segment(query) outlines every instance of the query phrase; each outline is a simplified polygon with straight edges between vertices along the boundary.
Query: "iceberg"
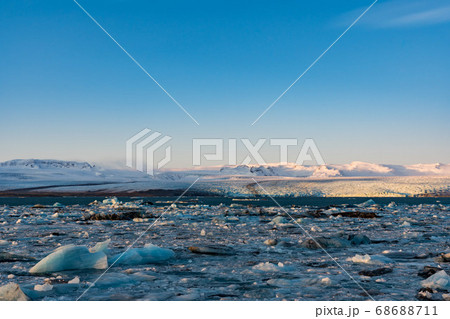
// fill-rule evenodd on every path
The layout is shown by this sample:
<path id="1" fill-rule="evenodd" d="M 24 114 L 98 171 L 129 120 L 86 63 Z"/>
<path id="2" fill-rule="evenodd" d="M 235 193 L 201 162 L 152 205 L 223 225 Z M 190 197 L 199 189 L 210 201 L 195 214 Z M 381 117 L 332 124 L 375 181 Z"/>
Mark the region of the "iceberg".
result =
<path id="1" fill-rule="evenodd" d="M 450 290 L 450 278 L 444 270 L 441 270 L 421 282 L 422 287 L 427 288 Z"/>
<path id="2" fill-rule="evenodd" d="M 24 293 L 21 289 L 18 284 L 14 283 L 10 283 L 0 287 L 0 301 L 27 301 L 31 299 L 26 295 Z"/>
<path id="3" fill-rule="evenodd" d="M 148 244 L 141 248 L 133 248 L 128 250 L 123 253 L 117 254 L 109 261 L 113 264 L 118 265 L 135 265 L 153 263 L 160 263 L 168 260 L 174 257 L 176 255 L 171 249 L 161 248 L 155 245 Z"/>
<path id="4" fill-rule="evenodd" d="M 44 258 L 29 270 L 30 273 L 48 273 L 69 270 L 92 269 L 106 269 L 108 265 L 107 257 L 104 251 L 107 247 L 109 240 L 105 242 L 99 243 L 93 248 L 89 249 L 85 246 L 66 245 L 58 248 L 49 255 Z"/>

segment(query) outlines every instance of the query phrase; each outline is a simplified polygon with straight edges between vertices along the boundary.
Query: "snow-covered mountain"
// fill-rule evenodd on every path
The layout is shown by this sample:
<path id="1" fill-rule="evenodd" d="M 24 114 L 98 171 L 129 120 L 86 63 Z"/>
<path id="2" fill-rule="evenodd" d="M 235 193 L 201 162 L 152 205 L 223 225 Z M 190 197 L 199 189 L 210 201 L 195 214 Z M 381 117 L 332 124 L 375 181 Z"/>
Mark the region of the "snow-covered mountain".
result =
<path id="1" fill-rule="evenodd" d="M 411 176 L 450 176 L 450 164 L 439 164 L 441 163 L 429 164 L 401 165 L 386 165 L 361 162 L 353 162 L 349 164 L 323 165 L 319 166 L 305 166 L 293 164 L 287 164 L 249 165 L 227 166 L 220 169 L 220 173 L 226 175 L 262 176 L 307 177 L 314 178 L 352 177 L 368 177 Z"/>
<path id="2" fill-rule="evenodd" d="M 16 159 L 0 163 L 0 167 L 9 168 L 21 168 L 44 169 L 57 169 L 61 168 L 76 169 L 82 169 L 91 170 L 96 166 L 85 162 L 68 161 L 45 159 Z"/>
<path id="3" fill-rule="evenodd" d="M 166 169 L 153 177 L 141 172 L 130 169 L 106 169 L 84 162 L 27 159 L 29 160 L 14 160 L 0 163 L 0 193 L 16 194 L 69 193 L 97 194 L 132 193 L 145 192 L 153 190 L 185 190 L 196 178 L 201 179 L 191 188 L 199 193 L 205 193 L 218 195 L 243 196 L 261 194 L 253 179 L 258 180 L 271 195 L 286 196 L 411 196 L 429 194 L 443 195 L 450 193 L 450 164 L 385 165 L 360 162 L 347 164 L 312 166 L 304 166 L 293 164 L 244 165 L 217 167 L 199 167 L 191 169 Z"/>
<path id="4" fill-rule="evenodd" d="M 43 189 L 54 187 L 74 187 L 78 185 L 98 185 L 120 183 L 126 183 L 147 180 L 151 177 L 141 172 L 130 170 L 126 170 L 104 169 L 88 163 L 71 161 L 30 159 L 18 159 L 0 163 L 0 191 L 40 188 Z"/>

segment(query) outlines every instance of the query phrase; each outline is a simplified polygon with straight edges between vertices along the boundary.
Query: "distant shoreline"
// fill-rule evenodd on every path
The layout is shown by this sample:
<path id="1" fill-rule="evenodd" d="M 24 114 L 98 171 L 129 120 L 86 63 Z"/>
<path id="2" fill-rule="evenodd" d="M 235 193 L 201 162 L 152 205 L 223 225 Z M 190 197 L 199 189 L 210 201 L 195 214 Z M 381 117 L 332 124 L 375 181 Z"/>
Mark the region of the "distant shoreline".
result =
<path id="1" fill-rule="evenodd" d="M 180 196 L 185 191 L 182 189 L 175 189 L 171 190 L 165 189 L 155 189 L 144 191 L 119 191 L 115 192 L 110 190 L 90 191 L 68 191 L 64 192 L 54 191 L 40 191 L 33 189 L 25 189 L 21 190 L 0 191 L 0 197 L 110 197 L 114 196 L 119 197 L 163 197 Z M 445 192 L 418 194 L 411 196 L 351 196 L 351 198 L 450 198 L 450 191 L 446 191 Z M 187 196 L 212 197 L 216 198 L 227 197 L 234 197 L 229 195 L 218 195 L 217 193 L 213 193 L 195 190 L 190 190 L 184 195 Z M 347 198 L 350 196 L 311 196 L 307 195 L 303 196 L 274 196 L 272 197 L 281 198 Z M 253 195 L 251 196 L 233 196 L 237 198 L 250 199 L 266 198 L 269 196 L 259 195 Z"/>

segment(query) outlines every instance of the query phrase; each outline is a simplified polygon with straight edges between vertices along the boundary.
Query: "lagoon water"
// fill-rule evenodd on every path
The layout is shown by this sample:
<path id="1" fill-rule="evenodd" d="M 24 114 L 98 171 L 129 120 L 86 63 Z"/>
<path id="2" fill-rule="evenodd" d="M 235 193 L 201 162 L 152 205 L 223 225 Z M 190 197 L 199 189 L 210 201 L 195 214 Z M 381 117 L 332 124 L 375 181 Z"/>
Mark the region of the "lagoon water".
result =
<path id="1" fill-rule="evenodd" d="M 449 287 L 440 287 L 450 272 L 439 274 L 439 281 L 430 277 L 436 269 L 449 270 L 449 201 L 445 198 L 377 198 L 368 201 L 364 198 L 277 198 L 283 209 L 275 205 L 270 198 L 240 199 L 213 197 L 184 197 L 173 206 L 174 197 L 133 198 L 64 197 L 2 198 L 0 205 L 0 286 L 17 285 L 30 300 L 163 300 L 370 300 L 411 300 L 422 299 L 443 300 Z M 36 273 L 36 269 L 47 269 L 49 273 Z M 104 275 L 104 268 L 112 266 Z M 123 254 L 124 259 L 114 263 Z M 424 291 L 427 285 L 435 287 Z"/>
<path id="2" fill-rule="evenodd" d="M 385 205 L 395 201 L 398 204 L 416 205 L 423 204 L 450 204 L 450 197 L 437 198 L 431 197 L 379 197 L 375 198 L 361 197 L 275 197 L 276 201 L 283 206 L 293 206 L 291 205 L 301 206 L 305 205 L 322 207 L 323 206 L 349 204 L 354 205 L 372 199 L 378 204 Z M 105 197 L 94 196 L 90 197 L 65 196 L 63 197 L 0 197 L 0 205 L 18 206 L 23 205 L 34 205 L 38 204 L 45 205 L 51 205 L 57 202 L 66 205 L 86 205 L 96 200 L 101 202 Z M 177 201 L 177 205 L 195 204 L 204 205 L 217 205 L 221 204 L 225 205 L 236 204 L 260 206 L 264 207 L 276 205 L 270 197 L 252 197 L 246 198 L 238 197 L 234 198 L 230 197 L 197 197 L 184 196 Z M 164 197 L 117 197 L 121 201 L 126 202 L 141 199 L 156 206 L 163 206 L 173 203 L 178 198 L 175 196 L 168 196 Z"/>

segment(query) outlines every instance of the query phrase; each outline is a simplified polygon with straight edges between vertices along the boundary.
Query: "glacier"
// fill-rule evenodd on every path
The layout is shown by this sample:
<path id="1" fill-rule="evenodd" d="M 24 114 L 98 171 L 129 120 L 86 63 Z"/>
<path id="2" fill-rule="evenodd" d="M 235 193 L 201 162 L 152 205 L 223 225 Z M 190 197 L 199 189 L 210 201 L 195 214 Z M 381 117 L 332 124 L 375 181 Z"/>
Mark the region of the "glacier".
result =
<path id="1" fill-rule="evenodd" d="M 142 193 L 151 193 L 157 191 L 176 192 L 180 193 L 192 184 L 195 179 L 200 178 L 190 191 L 205 195 L 234 196 L 244 197 L 266 195 L 253 179 L 263 186 L 271 196 L 358 197 L 397 197 L 420 196 L 448 196 L 450 192 L 450 164 L 385 165 L 361 162 L 353 162 L 349 164 L 343 164 L 315 166 L 305 166 L 293 164 L 241 165 L 233 166 L 199 167 L 192 169 L 168 169 L 159 171 L 154 177 L 131 169 L 109 169 L 83 162 L 69 162 L 54 160 L 14 160 L 0 163 L 0 194 L 9 196 L 70 194 L 109 195 L 120 194 L 124 196 Z"/>

